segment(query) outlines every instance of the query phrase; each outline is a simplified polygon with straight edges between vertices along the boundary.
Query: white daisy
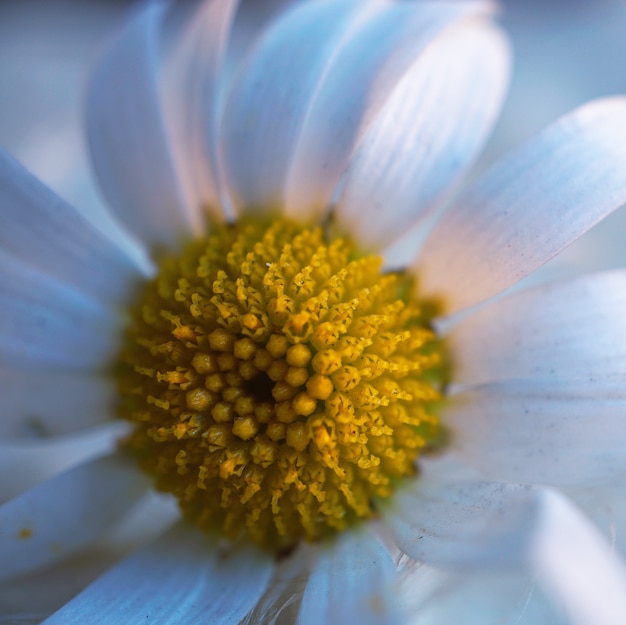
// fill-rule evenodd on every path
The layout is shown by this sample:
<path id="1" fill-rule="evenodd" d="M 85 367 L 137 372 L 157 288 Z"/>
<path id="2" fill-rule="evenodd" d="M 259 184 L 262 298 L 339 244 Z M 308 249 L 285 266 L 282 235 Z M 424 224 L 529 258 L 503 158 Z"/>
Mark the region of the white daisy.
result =
<path id="1" fill-rule="evenodd" d="M 218 0 L 176 7 L 151 2 L 132 15 L 95 70 L 87 94 L 87 128 L 95 174 L 112 211 L 133 236 L 109 235 L 48 190 L 6 154 L 1 156 L 0 319 L 2 406 L 0 556 L 6 618 L 55 623 L 339 623 L 546 622 L 558 616 L 541 598 L 545 592 L 572 623 L 620 624 L 626 615 L 626 574 L 620 560 L 571 498 L 586 503 L 585 488 L 605 502 L 626 468 L 622 419 L 624 272 L 602 274 L 498 297 L 626 200 L 626 98 L 593 102 L 560 120 L 493 167 L 452 199 L 451 192 L 478 155 L 501 105 L 508 74 L 507 40 L 492 20 L 492 4 L 323 0 L 297 3 L 280 14 L 247 20 L 251 6 Z M 409 228 L 425 229 L 444 202 L 448 204 L 405 272 L 379 272 L 377 257 Z M 127 452 L 131 452 L 163 491 L 175 493 L 187 522 L 174 523 L 166 505 L 132 512 L 152 485 Z M 60 607 L 58 596 L 85 589 Z M 442 428 L 450 435 L 436 457 L 427 452 L 442 445 Z M 129 543 L 145 545 L 125 556 Z"/>

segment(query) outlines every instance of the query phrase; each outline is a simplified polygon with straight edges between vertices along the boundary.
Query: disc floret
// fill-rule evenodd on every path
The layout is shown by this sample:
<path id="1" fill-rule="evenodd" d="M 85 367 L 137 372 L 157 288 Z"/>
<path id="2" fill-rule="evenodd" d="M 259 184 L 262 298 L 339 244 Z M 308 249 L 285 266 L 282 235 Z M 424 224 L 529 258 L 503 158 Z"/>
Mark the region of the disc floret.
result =
<path id="1" fill-rule="evenodd" d="M 117 374 L 122 400 L 119 413 L 136 425 L 125 444 L 154 477 L 158 488 L 175 495 L 185 516 L 204 529 L 235 538 L 248 537 L 262 546 L 281 551 L 302 539 L 313 541 L 372 516 L 379 502 L 390 496 L 400 479 L 414 474 L 416 457 L 439 441 L 441 428 L 430 408 L 439 396 L 441 349 L 414 292 L 412 280 L 400 272 L 381 275 L 381 258 L 361 255 L 343 238 L 327 243 L 321 228 L 306 228 L 282 219 L 268 224 L 252 220 L 213 228 L 210 235 L 189 245 L 180 256 L 164 258 L 157 277 L 147 285 L 133 312 Z"/>

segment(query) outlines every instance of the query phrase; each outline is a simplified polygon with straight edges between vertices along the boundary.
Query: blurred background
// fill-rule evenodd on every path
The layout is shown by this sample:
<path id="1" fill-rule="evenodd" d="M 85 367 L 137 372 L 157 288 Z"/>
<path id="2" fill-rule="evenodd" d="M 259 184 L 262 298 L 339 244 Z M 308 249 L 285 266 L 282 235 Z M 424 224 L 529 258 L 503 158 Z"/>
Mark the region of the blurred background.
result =
<path id="1" fill-rule="evenodd" d="M 0 143 L 49 185 L 71 201 L 91 210 L 96 218 L 106 221 L 89 173 L 82 129 L 82 94 L 88 69 L 106 35 L 122 18 L 130 3 L 124 1 L 32 0 L 0 1 Z M 491 161 L 567 111 L 592 98 L 626 92 L 626 0 L 502 0 L 501 21 L 513 40 L 515 63 L 510 94 L 483 161 Z M 626 265 L 626 210 L 621 210 L 571 247 L 557 263 L 596 269 Z"/>

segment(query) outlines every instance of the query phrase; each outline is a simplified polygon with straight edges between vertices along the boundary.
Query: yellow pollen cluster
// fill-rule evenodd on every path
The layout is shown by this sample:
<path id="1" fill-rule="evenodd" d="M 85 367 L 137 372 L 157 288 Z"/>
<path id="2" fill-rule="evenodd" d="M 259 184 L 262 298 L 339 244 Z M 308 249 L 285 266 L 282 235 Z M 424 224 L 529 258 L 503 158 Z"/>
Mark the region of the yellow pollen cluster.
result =
<path id="1" fill-rule="evenodd" d="M 381 258 L 361 256 L 342 238 L 327 244 L 321 229 L 307 229 L 282 219 L 268 224 L 251 221 L 213 228 L 209 237 L 191 243 L 180 257 L 164 259 L 157 277 L 147 285 L 133 312 L 116 375 L 121 393 L 120 415 L 136 424 L 125 444 L 156 479 L 157 488 L 175 495 L 185 516 L 202 528 L 235 539 L 246 537 L 277 552 L 303 539 L 313 541 L 373 515 L 379 501 L 390 496 L 399 479 L 414 474 L 417 455 L 439 443 L 441 427 L 428 408 L 437 399 L 441 375 L 441 350 L 413 293 L 412 280 L 399 273 L 380 274 Z"/>

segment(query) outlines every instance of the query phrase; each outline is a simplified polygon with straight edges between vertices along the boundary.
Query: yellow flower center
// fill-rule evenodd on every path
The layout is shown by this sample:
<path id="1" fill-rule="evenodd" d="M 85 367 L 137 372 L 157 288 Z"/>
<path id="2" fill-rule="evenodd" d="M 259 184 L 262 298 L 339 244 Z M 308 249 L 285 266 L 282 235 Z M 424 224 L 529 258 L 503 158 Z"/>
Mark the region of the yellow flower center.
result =
<path id="1" fill-rule="evenodd" d="M 190 243 L 180 256 L 163 259 L 157 277 L 146 285 L 132 312 L 123 350 L 116 371 L 121 394 L 120 415 L 136 425 L 125 443 L 143 467 L 156 478 L 157 488 L 175 495 L 185 516 L 200 527 L 236 539 L 247 536 L 259 545 L 278 551 L 292 546 L 302 539 L 313 541 L 374 515 L 380 502 L 391 495 L 400 478 L 415 474 L 415 458 L 440 442 L 442 432 L 438 420 L 430 411 L 441 382 L 441 349 L 415 296 L 412 280 L 401 273 L 381 274 L 381 258 L 361 255 L 343 238 L 327 243 L 321 228 L 309 229 L 284 220 L 267 223 L 249 220 L 233 226 L 214 226 L 207 237 Z"/>

